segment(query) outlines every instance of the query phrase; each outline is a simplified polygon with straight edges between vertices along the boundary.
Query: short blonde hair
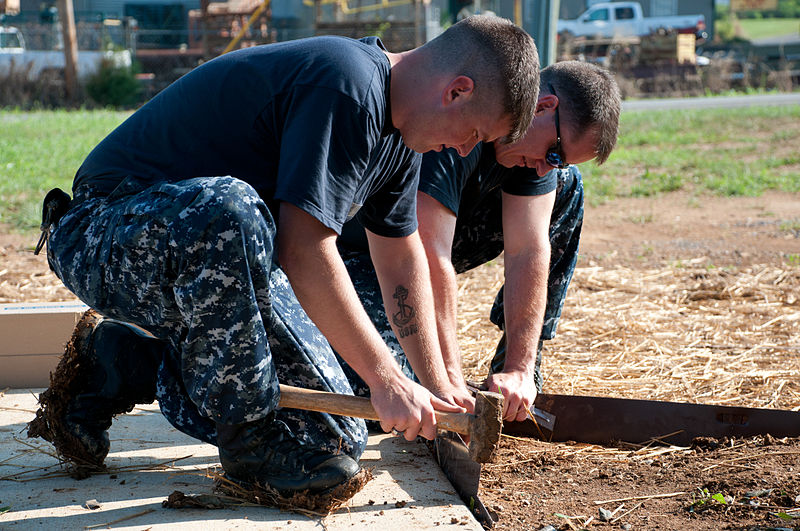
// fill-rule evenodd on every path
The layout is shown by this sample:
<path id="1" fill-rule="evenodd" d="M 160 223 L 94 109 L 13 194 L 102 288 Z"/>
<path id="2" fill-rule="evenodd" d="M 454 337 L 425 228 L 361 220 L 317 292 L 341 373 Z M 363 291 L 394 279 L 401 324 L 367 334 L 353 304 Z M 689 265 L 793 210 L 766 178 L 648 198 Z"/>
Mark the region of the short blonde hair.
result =
<path id="1" fill-rule="evenodd" d="M 453 74 L 467 76 L 475 82 L 476 101 L 485 108 L 495 101 L 501 105 L 503 113 L 510 118 L 512 126 L 510 132 L 502 142 L 513 142 L 523 137 L 533 118 L 539 91 L 539 60 L 535 43 L 528 33 L 508 20 L 494 15 L 472 15 L 451 26 L 443 33 L 423 46 L 433 53 L 436 68 Z"/>

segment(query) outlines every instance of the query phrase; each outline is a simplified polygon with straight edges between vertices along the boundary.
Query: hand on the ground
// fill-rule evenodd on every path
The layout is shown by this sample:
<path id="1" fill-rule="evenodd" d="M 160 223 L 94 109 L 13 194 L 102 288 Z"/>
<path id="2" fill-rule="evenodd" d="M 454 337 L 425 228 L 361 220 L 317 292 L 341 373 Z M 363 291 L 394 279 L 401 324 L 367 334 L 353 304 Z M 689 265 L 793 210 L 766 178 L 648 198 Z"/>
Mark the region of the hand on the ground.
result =
<path id="1" fill-rule="evenodd" d="M 464 412 L 464 408 L 447 402 L 438 398 L 425 388 L 407 378 L 402 380 L 396 380 L 380 389 L 371 389 L 371 401 L 379 417 L 382 429 L 386 432 L 396 431 L 402 432 L 406 440 L 413 441 L 418 435 L 432 441 L 436 436 L 436 423 L 434 411 L 452 412 L 459 413 Z"/>
<path id="2" fill-rule="evenodd" d="M 507 421 L 522 421 L 528 418 L 538 391 L 533 378 L 525 372 L 513 371 L 492 374 L 485 383 L 489 391 L 498 392 L 504 396 L 504 410 L 503 419 Z"/>

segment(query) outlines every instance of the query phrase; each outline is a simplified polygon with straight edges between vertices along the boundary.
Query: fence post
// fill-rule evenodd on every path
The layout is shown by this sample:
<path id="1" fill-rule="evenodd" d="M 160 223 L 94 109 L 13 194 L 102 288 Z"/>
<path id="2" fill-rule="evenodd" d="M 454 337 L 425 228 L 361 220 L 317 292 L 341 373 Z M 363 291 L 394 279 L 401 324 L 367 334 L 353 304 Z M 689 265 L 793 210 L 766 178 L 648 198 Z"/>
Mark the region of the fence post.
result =
<path id="1" fill-rule="evenodd" d="M 58 0 L 58 8 L 62 32 L 63 40 L 65 62 L 64 75 L 66 96 L 68 101 L 74 102 L 77 95 L 77 61 L 78 51 L 73 4 L 72 0 Z"/>

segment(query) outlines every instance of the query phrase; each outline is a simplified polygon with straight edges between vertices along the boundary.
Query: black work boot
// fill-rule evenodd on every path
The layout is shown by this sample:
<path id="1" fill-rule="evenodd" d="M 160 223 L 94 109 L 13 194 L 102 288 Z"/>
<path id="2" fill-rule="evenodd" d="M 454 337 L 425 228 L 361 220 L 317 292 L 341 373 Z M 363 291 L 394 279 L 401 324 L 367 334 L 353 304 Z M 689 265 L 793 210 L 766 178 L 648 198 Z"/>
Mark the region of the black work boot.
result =
<path id="1" fill-rule="evenodd" d="M 218 447 L 221 463 L 229 479 L 244 486 L 268 486 L 285 496 L 301 491 L 309 491 L 313 493 L 323 493 L 349 480 L 361 469 L 358 463 L 348 455 L 342 454 L 335 455 L 322 449 L 304 444 L 293 435 L 286 424 L 274 419 L 274 412 L 264 419 L 239 425 L 217 424 Z"/>
<path id="2" fill-rule="evenodd" d="M 163 354 L 163 343 L 128 324 L 104 318 L 93 310 L 87 310 L 80 319 L 57 367 L 50 377 L 50 387 L 39 396 L 40 407 L 35 419 L 28 424 L 28 437 L 41 437 L 54 444 L 58 454 L 69 463 L 73 477 L 80 479 L 105 468 L 103 462 L 109 450 L 108 430 L 115 415 L 131 411 L 137 403 L 151 403 L 155 398 L 158 368 Z"/>

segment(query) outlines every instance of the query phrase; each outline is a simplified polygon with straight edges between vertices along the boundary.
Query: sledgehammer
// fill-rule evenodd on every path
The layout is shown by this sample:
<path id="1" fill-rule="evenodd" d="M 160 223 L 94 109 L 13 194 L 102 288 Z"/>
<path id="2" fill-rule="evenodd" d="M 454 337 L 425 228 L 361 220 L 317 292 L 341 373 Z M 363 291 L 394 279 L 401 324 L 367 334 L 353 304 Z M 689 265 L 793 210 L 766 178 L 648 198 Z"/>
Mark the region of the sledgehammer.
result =
<path id="1" fill-rule="evenodd" d="M 502 427 L 503 396 L 497 393 L 482 391 L 477 391 L 476 396 L 475 414 L 440 412 L 436 412 L 437 427 L 469 436 L 469 453 L 471 458 L 480 463 L 489 462 L 498 444 Z M 280 389 L 281 394 L 278 407 L 299 409 L 373 420 L 380 420 L 369 399 L 353 396 L 300 388 L 281 384 Z"/>

